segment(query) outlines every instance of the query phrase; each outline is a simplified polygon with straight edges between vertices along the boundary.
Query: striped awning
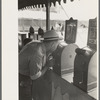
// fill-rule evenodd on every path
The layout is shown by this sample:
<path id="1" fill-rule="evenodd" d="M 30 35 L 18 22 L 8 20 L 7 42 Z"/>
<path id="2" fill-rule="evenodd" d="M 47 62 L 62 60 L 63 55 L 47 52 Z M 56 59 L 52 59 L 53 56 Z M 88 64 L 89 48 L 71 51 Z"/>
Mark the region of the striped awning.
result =
<path id="1" fill-rule="evenodd" d="M 33 8 L 32 7 L 34 8 L 35 7 L 40 7 L 41 4 L 42 8 L 45 4 L 45 7 L 48 2 L 49 1 L 51 5 L 52 2 L 55 6 L 56 2 L 58 2 L 60 5 L 61 1 L 61 0 L 18 0 L 18 9 L 31 8 L 29 7 Z M 67 0 L 63 0 L 63 1 L 65 4 Z M 73 1 L 75 0 L 71 0 L 69 1 Z"/>

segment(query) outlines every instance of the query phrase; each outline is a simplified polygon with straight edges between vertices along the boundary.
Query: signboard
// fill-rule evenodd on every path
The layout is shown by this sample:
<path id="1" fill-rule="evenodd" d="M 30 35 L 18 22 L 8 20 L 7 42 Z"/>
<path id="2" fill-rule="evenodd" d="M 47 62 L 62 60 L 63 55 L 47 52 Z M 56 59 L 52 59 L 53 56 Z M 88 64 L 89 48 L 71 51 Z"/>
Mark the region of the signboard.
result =
<path id="1" fill-rule="evenodd" d="M 77 25 L 77 20 L 73 20 L 71 17 L 70 20 L 66 20 L 65 25 L 65 39 L 66 43 L 70 44 L 71 43 L 75 43 L 76 39 Z"/>
<path id="2" fill-rule="evenodd" d="M 97 19 L 96 18 L 94 19 L 90 19 L 89 22 L 89 26 L 88 37 L 88 41 L 87 45 L 91 48 L 95 50 L 96 50 L 97 44 Z"/>

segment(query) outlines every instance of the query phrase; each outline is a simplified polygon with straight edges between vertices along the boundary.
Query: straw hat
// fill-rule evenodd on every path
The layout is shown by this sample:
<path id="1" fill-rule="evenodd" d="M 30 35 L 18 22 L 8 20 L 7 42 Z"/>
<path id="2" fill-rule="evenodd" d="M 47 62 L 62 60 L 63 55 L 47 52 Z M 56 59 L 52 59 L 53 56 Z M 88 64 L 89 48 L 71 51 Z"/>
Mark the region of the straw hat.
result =
<path id="1" fill-rule="evenodd" d="M 63 39 L 59 34 L 59 33 L 54 30 L 50 30 L 50 31 L 45 32 L 43 38 L 44 38 L 44 42 L 45 41 L 58 40 L 62 40 Z"/>

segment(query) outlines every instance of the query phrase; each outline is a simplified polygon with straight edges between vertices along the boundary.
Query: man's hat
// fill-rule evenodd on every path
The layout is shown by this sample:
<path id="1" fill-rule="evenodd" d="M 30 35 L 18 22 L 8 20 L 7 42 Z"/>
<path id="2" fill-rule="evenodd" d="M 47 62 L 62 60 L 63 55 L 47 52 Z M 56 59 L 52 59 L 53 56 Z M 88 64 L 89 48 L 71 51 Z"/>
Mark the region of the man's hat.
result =
<path id="1" fill-rule="evenodd" d="M 45 32 L 43 37 L 44 39 L 44 41 L 57 40 L 62 40 L 64 38 L 62 38 L 60 33 L 59 33 L 54 30 L 50 30 L 50 31 Z"/>

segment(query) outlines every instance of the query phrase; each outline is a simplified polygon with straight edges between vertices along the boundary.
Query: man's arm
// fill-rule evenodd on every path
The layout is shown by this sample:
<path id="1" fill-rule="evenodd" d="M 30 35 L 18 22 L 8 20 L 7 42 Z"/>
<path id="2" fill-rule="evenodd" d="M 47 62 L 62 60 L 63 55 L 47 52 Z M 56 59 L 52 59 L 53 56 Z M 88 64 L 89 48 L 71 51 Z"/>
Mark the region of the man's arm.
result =
<path id="1" fill-rule="evenodd" d="M 42 65 L 44 59 L 43 58 L 45 57 L 38 55 L 37 55 L 33 57 L 30 62 L 30 76 L 32 80 L 34 80 L 44 75 L 49 68 L 53 66 L 53 58 L 51 57 L 47 58 L 49 59 L 47 60 L 45 65 L 43 67 L 43 63 Z M 46 59 L 45 58 L 45 60 L 46 60 Z"/>
<path id="2" fill-rule="evenodd" d="M 32 55 L 29 61 L 29 65 L 30 73 L 30 77 L 33 81 L 34 80 L 40 77 L 41 76 L 41 72 L 43 59 L 43 55 L 40 55 L 37 50 L 36 54 L 35 52 L 33 56 Z"/>
<path id="3" fill-rule="evenodd" d="M 54 60 L 52 56 L 48 57 L 48 60 L 47 60 L 45 65 L 41 71 L 41 76 L 45 74 L 45 73 L 49 68 L 50 70 L 52 66 L 53 68 L 54 62 Z"/>

